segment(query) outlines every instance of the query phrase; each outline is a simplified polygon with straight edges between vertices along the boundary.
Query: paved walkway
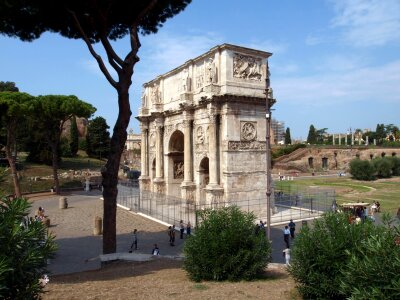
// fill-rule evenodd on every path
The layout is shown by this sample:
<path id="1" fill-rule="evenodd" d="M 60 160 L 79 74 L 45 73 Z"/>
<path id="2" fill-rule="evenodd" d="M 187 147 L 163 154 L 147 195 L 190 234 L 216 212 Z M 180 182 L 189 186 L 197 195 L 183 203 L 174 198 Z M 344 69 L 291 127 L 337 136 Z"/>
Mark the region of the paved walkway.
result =
<path id="1" fill-rule="evenodd" d="M 59 209 L 59 195 L 49 195 L 32 198 L 32 213 L 41 205 L 45 210 L 45 214 L 51 219 L 51 225 L 49 229 L 55 236 L 55 240 L 59 247 L 55 258 L 51 260 L 48 268 L 52 274 L 66 274 L 101 268 L 100 256 L 102 252 L 102 236 L 94 236 L 93 233 L 95 216 L 103 217 L 103 203 L 99 190 L 89 192 L 77 192 L 67 195 L 68 209 Z M 150 254 L 154 244 L 157 243 L 160 249 L 160 254 L 170 256 L 182 256 L 182 252 L 184 240 L 179 239 L 179 232 L 177 232 L 175 247 L 169 246 L 169 238 L 167 234 L 167 226 L 154 221 L 135 213 L 118 208 L 117 213 L 117 252 L 136 260 L 141 260 L 148 255 L 142 254 Z M 284 248 L 282 226 L 278 228 L 271 228 L 271 233 L 273 246 L 272 259 L 274 263 L 285 263 L 281 252 Z M 134 228 L 138 229 L 138 249 L 131 254 L 128 253 L 132 240 L 132 233 Z M 297 224 L 299 228 L 302 224 Z"/>

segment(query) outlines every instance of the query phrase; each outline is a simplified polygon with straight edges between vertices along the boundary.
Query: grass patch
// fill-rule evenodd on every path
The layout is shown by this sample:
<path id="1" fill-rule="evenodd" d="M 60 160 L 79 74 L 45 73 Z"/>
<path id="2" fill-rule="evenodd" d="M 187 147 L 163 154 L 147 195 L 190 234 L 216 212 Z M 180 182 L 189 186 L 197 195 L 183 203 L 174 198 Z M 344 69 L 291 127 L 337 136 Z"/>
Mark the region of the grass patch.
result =
<path id="1" fill-rule="evenodd" d="M 26 154 L 22 153 L 19 157 L 19 163 L 22 169 L 18 171 L 20 181 L 21 193 L 29 193 L 41 191 L 49 191 L 54 186 L 52 177 L 53 171 L 51 166 L 27 162 L 25 160 Z M 100 171 L 101 167 L 105 164 L 105 161 L 100 160 L 83 156 L 79 156 L 72 158 L 63 158 L 57 173 L 62 173 L 71 170 L 85 170 L 89 169 L 93 171 Z M 0 194 L 5 195 L 15 194 L 10 170 L 7 170 L 4 181 L 0 183 Z M 76 179 L 65 179 L 59 178 L 61 188 L 71 188 L 82 187 L 81 181 Z M 47 176 L 51 176 L 51 179 L 45 180 L 33 180 L 36 178 Z"/>
<path id="2" fill-rule="evenodd" d="M 377 181 L 358 181 L 350 178 L 336 177 L 330 177 L 328 178 L 297 178 L 292 181 L 276 181 L 275 186 L 276 190 L 280 190 L 286 193 L 296 193 L 311 187 L 318 188 L 318 187 L 335 189 L 336 199 L 339 204 L 347 202 L 368 202 L 379 201 L 381 204 L 381 210 L 393 214 L 397 211 L 400 201 L 400 177 L 395 177 L 388 179 L 381 179 Z"/>
<path id="3" fill-rule="evenodd" d="M 196 290 L 207 290 L 208 288 L 207 286 L 201 283 L 197 283 L 193 285 L 193 288 Z"/>

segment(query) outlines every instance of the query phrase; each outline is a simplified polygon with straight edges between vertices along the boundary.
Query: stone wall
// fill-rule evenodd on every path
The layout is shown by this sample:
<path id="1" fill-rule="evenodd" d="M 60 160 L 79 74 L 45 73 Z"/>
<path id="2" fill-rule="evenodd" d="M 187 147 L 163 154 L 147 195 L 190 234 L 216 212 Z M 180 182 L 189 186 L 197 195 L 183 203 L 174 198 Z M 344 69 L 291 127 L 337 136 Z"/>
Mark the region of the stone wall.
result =
<path id="1" fill-rule="evenodd" d="M 388 156 L 396 156 L 400 157 L 400 148 L 378 148 L 354 147 L 349 148 L 324 148 L 310 147 L 306 149 L 299 149 L 286 158 L 285 160 L 274 165 L 275 172 L 279 170 L 288 170 L 290 169 L 295 170 L 314 171 L 331 170 L 344 170 L 348 171 L 350 161 L 357 157 L 369 160 L 377 157 Z M 323 160 L 325 160 L 326 166 L 323 166 Z M 302 155 L 299 157 L 299 153 Z"/>

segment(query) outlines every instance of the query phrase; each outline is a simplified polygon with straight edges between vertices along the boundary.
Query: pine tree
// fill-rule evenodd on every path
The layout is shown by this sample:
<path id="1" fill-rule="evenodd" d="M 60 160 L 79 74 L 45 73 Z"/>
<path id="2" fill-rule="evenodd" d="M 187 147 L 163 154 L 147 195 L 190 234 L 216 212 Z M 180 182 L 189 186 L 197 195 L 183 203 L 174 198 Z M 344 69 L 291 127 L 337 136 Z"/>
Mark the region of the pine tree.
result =
<path id="1" fill-rule="evenodd" d="M 70 149 L 72 156 L 76 156 L 78 151 L 79 141 L 79 135 L 75 116 L 73 116 L 72 120 L 71 118 L 70 137 Z"/>
<path id="2" fill-rule="evenodd" d="M 289 126 L 286 130 L 285 137 L 285 144 L 288 145 L 292 143 L 291 138 L 290 130 Z"/>
<path id="3" fill-rule="evenodd" d="M 307 139 L 307 143 L 311 144 L 315 144 L 317 143 L 317 139 L 316 130 L 314 126 L 312 125 L 310 125 L 309 131 Z"/>

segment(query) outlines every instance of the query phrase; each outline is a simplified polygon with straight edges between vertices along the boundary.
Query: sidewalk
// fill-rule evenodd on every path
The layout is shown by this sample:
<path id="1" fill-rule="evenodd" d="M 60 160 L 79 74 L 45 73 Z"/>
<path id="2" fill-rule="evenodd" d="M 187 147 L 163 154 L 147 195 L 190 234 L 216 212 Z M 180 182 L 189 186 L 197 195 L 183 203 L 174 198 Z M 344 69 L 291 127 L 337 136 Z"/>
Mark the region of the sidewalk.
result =
<path id="1" fill-rule="evenodd" d="M 59 209 L 59 201 L 60 195 L 46 195 L 42 198 L 36 197 L 32 201 L 32 215 L 40 205 L 45 209 L 45 214 L 50 218 L 51 224 L 49 230 L 56 236 L 55 240 L 59 248 L 54 259 L 50 261 L 48 268 L 52 275 L 59 274 L 65 274 L 97 269 L 101 267 L 102 243 L 102 236 L 93 236 L 94 220 L 96 216 L 103 218 L 103 204 L 101 192 L 93 190 L 89 192 L 79 191 L 69 195 L 62 195 L 68 198 L 68 209 Z M 167 226 L 134 213 L 117 207 L 117 257 L 122 257 L 127 260 L 144 260 L 151 259 L 151 250 L 156 242 L 162 256 L 181 257 L 185 239 L 179 239 L 179 231 L 176 232 L 176 241 L 174 247 L 170 246 L 167 231 Z M 271 236 L 273 244 L 272 263 L 285 263 L 281 252 L 285 248 L 283 238 L 282 226 L 271 228 Z M 133 239 L 131 234 L 136 227 L 138 231 L 138 250 L 128 253 Z M 297 223 L 297 233 L 302 225 Z M 108 259 L 103 256 L 103 261 Z"/>
<path id="2" fill-rule="evenodd" d="M 59 248 L 55 258 L 51 260 L 48 267 L 52 274 L 64 274 L 78 272 L 100 268 L 100 256 L 102 253 L 102 236 L 93 236 L 94 220 L 96 216 L 103 218 L 103 201 L 99 198 L 103 195 L 98 191 L 92 191 L 90 192 L 77 192 L 73 194 L 63 196 L 67 197 L 68 205 L 68 209 L 59 209 L 59 201 L 60 195 L 47 195 L 43 198 L 35 197 L 32 202 L 32 215 L 40 205 L 45 209 L 45 214 L 50 218 L 51 224 L 49 230 L 56 236 L 55 240 Z M 138 250 L 134 251 L 130 255 L 134 258 L 136 254 L 150 254 L 155 242 L 159 245 L 161 255 L 176 256 L 182 256 L 183 240 L 180 241 L 178 231 L 175 247 L 169 246 L 169 239 L 166 226 L 158 223 L 136 214 L 117 207 L 117 253 L 128 253 L 132 240 L 132 233 L 134 228 L 138 229 Z"/>

